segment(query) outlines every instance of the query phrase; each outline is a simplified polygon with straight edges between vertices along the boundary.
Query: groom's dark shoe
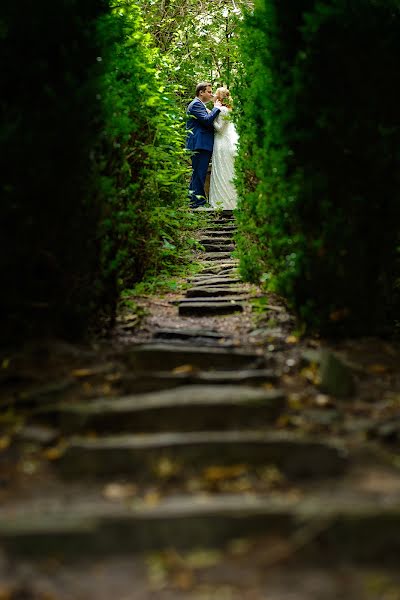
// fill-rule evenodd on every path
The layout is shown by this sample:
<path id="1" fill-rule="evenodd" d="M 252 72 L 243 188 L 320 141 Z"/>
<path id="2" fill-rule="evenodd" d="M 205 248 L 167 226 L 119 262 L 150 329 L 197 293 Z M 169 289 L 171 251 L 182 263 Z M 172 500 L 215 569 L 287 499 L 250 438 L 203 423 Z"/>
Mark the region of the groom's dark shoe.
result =
<path id="1" fill-rule="evenodd" d="M 192 209 L 201 207 L 206 205 L 207 203 L 206 199 L 204 198 L 196 198 L 195 201 L 191 201 L 190 204 L 190 208 Z"/>

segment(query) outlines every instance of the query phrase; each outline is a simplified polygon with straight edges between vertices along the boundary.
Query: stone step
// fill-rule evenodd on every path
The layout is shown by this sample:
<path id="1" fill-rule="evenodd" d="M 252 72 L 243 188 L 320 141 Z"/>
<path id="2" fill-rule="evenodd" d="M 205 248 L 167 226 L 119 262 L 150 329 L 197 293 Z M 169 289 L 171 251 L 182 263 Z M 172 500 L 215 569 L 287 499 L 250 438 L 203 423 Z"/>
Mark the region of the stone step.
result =
<path id="1" fill-rule="evenodd" d="M 198 297 L 196 298 L 204 297 L 208 297 L 229 296 L 242 294 L 247 292 L 240 288 L 226 287 L 222 287 L 212 286 L 210 287 L 194 287 L 187 290 L 186 295 L 187 298 Z"/>
<path id="2" fill-rule="evenodd" d="M 228 259 L 232 256 L 230 252 L 218 251 L 214 252 L 210 251 L 212 252 L 204 252 L 203 255 L 204 260 L 209 261 L 211 261 L 223 259 Z"/>
<path id="3" fill-rule="evenodd" d="M 227 238 L 228 239 L 233 240 L 236 233 L 236 227 L 224 226 L 225 227 L 212 228 L 206 229 L 200 232 L 201 237 L 209 237 L 213 239 Z"/>
<path id="4" fill-rule="evenodd" d="M 207 261 L 203 259 L 201 263 L 204 268 L 204 269 L 211 268 L 220 268 L 221 266 L 226 267 L 234 268 L 239 266 L 239 264 L 238 260 L 231 257 L 229 260 L 223 259 L 211 261 Z"/>
<path id="5" fill-rule="evenodd" d="M 164 389 L 169 389 L 177 387 L 181 385 L 223 384 L 230 385 L 249 385 L 256 386 L 268 383 L 277 383 L 279 379 L 279 375 L 272 369 L 241 369 L 234 371 L 200 371 L 188 369 L 182 369 L 182 372 L 154 372 L 150 374 L 144 373 L 136 375 L 125 375 L 121 380 L 118 388 L 122 394 L 138 393 L 142 393 Z"/>
<path id="6" fill-rule="evenodd" d="M 238 344 L 228 337 L 226 339 L 222 338 L 219 340 L 214 339 L 205 337 L 204 338 L 198 337 L 192 337 L 185 340 L 177 338 L 171 339 L 156 339 L 157 343 L 164 344 L 173 345 L 176 347 L 183 347 L 188 344 L 195 345 L 199 347 L 210 348 L 223 348 L 228 349 L 237 348 Z"/>
<path id="7" fill-rule="evenodd" d="M 62 455 L 54 463 L 61 475 L 65 478 L 77 479 L 103 477 L 134 476 L 136 480 L 151 480 L 159 463 L 166 460 L 183 466 L 196 465 L 196 467 L 216 464 L 231 465 L 241 463 L 256 465 L 274 465 L 288 478 L 323 478 L 343 473 L 347 464 L 346 450 L 340 445 L 303 437 L 295 434 L 258 431 L 214 431 L 152 433 L 133 435 L 119 435 L 104 437 L 74 437 L 68 442 Z"/>
<path id="8" fill-rule="evenodd" d="M 213 331 L 214 335 L 212 335 L 206 330 L 185 330 L 181 332 L 180 330 L 170 330 L 166 329 L 157 331 L 153 334 L 153 339 L 159 343 L 176 344 L 186 344 L 200 346 L 229 347 L 234 347 L 238 344 L 235 344 L 229 335 L 218 334 Z"/>
<path id="9" fill-rule="evenodd" d="M 207 275 L 208 276 L 218 276 L 237 275 L 237 265 L 217 265 L 214 267 L 208 267 L 202 270 L 199 275 L 203 277 Z"/>
<path id="10" fill-rule="evenodd" d="M 217 219 L 228 218 L 234 219 L 234 214 L 232 209 L 228 209 L 216 210 L 215 208 L 207 206 L 203 206 L 196 209 L 197 211 L 207 213 L 211 216 L 213 216 Z"/>
<path id="11" fill-rule="evenodd" d="M 231 243 L 229 244 L 220 244 L 212 242 L 213 243 L 205 243 L 200 241 L 200 242 L 203 247 L 205 252 L 210 253 L 222 253 L 224 254 L 228 252 L 233 252 L 235 249 L 235 245 Z"/>
<path id="12" fill-rule="evenodd" d="M 285 407 L 285 394 L 279 389 L 270 390 L 253 387 L 230 385 L 207 385 L 183 386 L 175 389 L 143 394 L 134 394 L 129 396 L 100 398 L 91 402 L 70 403 L 60 404 L 37 411 L 34 416 L 36 421 L 50 423 L 64 433 L 89 431 L 97 433 L 187 431 L 195 431 L 212 428 L 225 429 L 231 427 L 238 429 L 266 426 L 276 419 Z"/>
<path id="13" fill-rule="evenodd" d="M 119 353 L 119 357 L 135 372 L 152 371 L 166 371 L 189 366 L 193 369 L 200 369 L 209 370 L 222 369 L 227 371 L 239 369 L 261 367 L 265 366 L 265 358 L 260 354 L 233 349 L 231 350 L 212 348 L 201 348 L 194 345 L 181 348 L 164 344 L 145 344 L 134 346 Z"/>
<path id="14" fill-rule="evenodd" d="M 199 302 L 201 301 L 194 302 L 192 298 L 192 302 L 187 302 L 182 301 L 179 305 L 178 310 L 180 316 L 198 316 L 223 315 L 232 314 L 238 312 L 243 312 L 244 308 L 243 304 L 240 303 L 233 300 L 229 302 L 210 301 L 206 302 L 207 301 Z"/>
<path id="15" fill-rule="evenodd" d="M 200 272 L 201 274 L 206 273 L 208 269 L 211 273 L 212 272 L 218 271 L 222 269 L 233 269 L 238 267 L 238 262 L 232 259 L 228 260 L 230 261 L 221 261 L 217 263 L 209 263 L 209 265 L 203 268 Z"/>
<path id="16" fill-rule="evenodd" d="M 230 230 L 236 230 L 237 228 L 234 219 L 222 219 L 220 220 L 216 220 L 212 221 L 216 229 L 223 230 L 227 227 L 233 228 Z"/>
<path id="17" fill-rule="evenodd" d="M 233 245 L 232 238 L 213 236 L 215 237 L 204 237 L 199 239 L 199 243 L 203 245 L 207 244 L 211 244 L 219 246 Z"/>
<path id="18" fill-rule="evenodd" d="M 239 294 L 235 294 L 234 289 L 230 296 L 220 296 L 217 294 L 210 296 L 192 296 L 178 300 L 172 300 L 170 304 L 177 304 L 178 306 L 182 306 L 182 304 L 190 304 L 197 303 L 203 304 L 216 303 L 221 304 L 222 302 L 226 303 L 231 302 L 229 303 L 243 302 L 249 299 L 249 294 L 243 295 L 243 292 L 239 292 Z"/>
<path id="19" fill-rule="evenodd" d="M 98 556 L 122 555 L 168 549 L 219 548 L 236 539 L 271 538 L 271 543 L 290 550 L 290 556 L 301 559 L 303 565 L 316 561 L 320 564 L 369 563 L 369 568 L 373 565 L 397 565 L 400 548 L 400 508 L 393 500 L 381 505 L 356 496 L 352 500 L 315 493 L 308 499 L 296 498 L 276 493 L 267 497 L 263 495 L 223 494 L 216 496 L 195 495 L 191 496 L 174 495 L 151 503 L 139 498 L 128 503 L 99 500 L 91 503 L 72 498 L 67 502 L 44 503 L 14 511 L 0 510 L 0 545 L 6 556 L 40 559 L 76 560 Z"/>
<path id="20" fill-rule="evenodd" d="M 199 241 L 210 242 L 216 242 L 221 240 L 228 243 L 232 243 L 234 232 L 232 231 L 226 231 L 216 230 L 214 231 L 208 231 L 200 232 L 200 236 Z"/>
<path id="21" fill-rule="evenodd" d="M 220 332 L 208 330 L 208 329 L 195 328 L 187 329 L 182 328 L 179 329 L 163 328 L 154 332 L 153 338 L 158 339 L 163 339 L 170 340 L 174 339 L 185 340 L 196 338 L 209 338 L 210 340 L 217 341 L 231 337 Z"/>
<path id="22" fill-rule="evenodd" d="M 211 286 L 220 287 L 222 286 L 238 284 L 244 282 L 240 278 L 236 277 L 226 276 L 211 277 L 205 276 L 199 276 L 190 280 L 190 283 L 198 287 L 201 285 L 207 287 Z"/>

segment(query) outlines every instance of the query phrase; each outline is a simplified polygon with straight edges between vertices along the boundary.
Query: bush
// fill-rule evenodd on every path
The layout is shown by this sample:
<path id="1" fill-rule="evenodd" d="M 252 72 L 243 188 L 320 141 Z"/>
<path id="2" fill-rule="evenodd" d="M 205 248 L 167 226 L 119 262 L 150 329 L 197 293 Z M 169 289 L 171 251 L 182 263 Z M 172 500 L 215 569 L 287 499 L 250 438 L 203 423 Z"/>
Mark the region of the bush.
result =
<path id="1" fill-rule="evenodd" d="M 116 274 L 119 291 L 132 285 L 143 278 L 184 259 L 186 238 L 184 233 L 191 218 L 188 208 L 187 194 L 188 166 L 184 146 L 185 132 L 183 116 L 174 101 L 174 92 L 158 64 L 162 59 L 146 33 L 139 7 L 133 2 L 126 2 L 123 9 L 116 3 L 116 9 L 102 21 L 100 29 L 102 38 L 112 41 L 111 51 L 105 59 L 107 68 L 102 94 L 105 111 L 105 121 L 98 161 L 104 195 L 106 199 L 106 213 L 102 228 L 103 246 L 103 271 Z"/>
<path id="2" fill-rule="evenodd" d="M 116 8 L 94 0 L 70 0 L 59 3 L 56 13 L 50 2 L 16 4 L 8 0 L 2 4 L 0 19 L 0 42 L 3 83 L 0 145 L 2 161 L 0 269 L 2 277 L 1 315 L 3 340 L 41 335 L 81 336 L 102 317 L 112 322 L 120 291 L 143 277 L 185 260 L 186 234 L 192 216 L 188 209 L 186 194 L 188 168 L 184 152 L 184 123 L 164 76 L 155 66 L 156 52 L 152 47 L 136 3 L 129 0 Z"/>
<path id="3" fill-rule="evenodd" d="M 238 166 L 241 200 L 240 233 L 241 268 L 247 278 L 268 280 L 270 288 L 283 293 L 308 327 L 334 333 L 367 333 L 386 330 L 393 321 L 396 305 L 395 287 L 399 272 L 396 250 L 399 238 L 400 194 L 399 180 L 400 136 L 398 109 L 400 94 L 396 59 L 400 49 L 400 3 L 396 0 L 381 2 L 374 0 L 334 0 L 322 2 L 298 2 L 263 0 L 253 15 L 247 19 L 242 48 L 245 57 L 246 83 L 241 92 L 242 119 L 240 124 L 241 144 Z"/>

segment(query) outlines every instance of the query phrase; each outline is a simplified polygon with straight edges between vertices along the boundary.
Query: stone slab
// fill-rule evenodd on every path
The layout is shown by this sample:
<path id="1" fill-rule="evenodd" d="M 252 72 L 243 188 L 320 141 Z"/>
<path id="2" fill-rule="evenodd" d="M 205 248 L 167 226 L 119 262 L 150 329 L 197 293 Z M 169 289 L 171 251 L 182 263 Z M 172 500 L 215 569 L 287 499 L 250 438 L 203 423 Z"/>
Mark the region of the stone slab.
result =
<path id="1" fill-rule="evenodd" d="M 246 293 L 246 291 L 240 288 L 224 287 L 211 286 L 211 287 L 202 287 L 194 287 L 189 289 L 186 293 L 186 297 L 189 298 L 196 297 L 194 298 L 207 297 L 231 296 Z"/>
<path id="2" fill-rule="evenodd" d="M 267 433 L 263 431 L 202 431 L 198 432 L 176 432 L 130 435 L 120 435 L 97 438 L 76 437 L 71 439 L 61 457 L 55 463 L 63 477 L 74 479 L 104 477 L 132 476 L 145 480 L 154 477 L 154 470 L 162 459 L 185 465 L 206 466 L 212 464 L 226 465 L 242 463 L 254 465 L 274 465 L 289 478 L 322 478 L 342 474 L 347 464 L 347 455 L 343 446 L 287 433 Z"/>
<path id="3" fill-rule="evenodd" d="M 234 231 L 227 231 L 229 232 L 218 230 L 214 230 L 210 231 L 201 232 L 201 236 L 199 239 L 200 242 L 211 243 L 215 242 L 216 243 L 232 243 Z"/>
<path id="4" fill-rule="evenodd" d="M 246 352 L 238 350 L 231 350 L 208 348 L 201 348 L 194 346 L 186 346 L 183 348 L 178 348 L 174 345 L 169 347 L 165 344 L 141 344 L 125 350 L 120 353 L 120 357 L 132 370 L 137 372 L 148 371 L 172 370 L 178 367 L 190 365 L 194 369 L 200 369 L 213 370 L 218 369 L 231 370 L 247 368 L 251 368 L 264 365 L 264 358 L 258 354 L 251 352 Z"/>
<path id="5" fill-rule="evenodd" d="M 223 277 L 222 276 L 216 277 L 209 277 L 203 276 L 205 277 L 199 277 L 193 278 L 190 282 L 198 287 L 200 284 L 207 287 L 212 286 L 220 287 L 222 286 L 238 284 L 244 282 L 240 278 L 227 276 Z"/>
<path id="6" fill-rule="evenodd" d="M 304 539 L 297 554 L 302 558 L 303 565 L 318 558 L 318 564 L 343 564 L 344 560 L 352 562 L 397 566 L 400 549 L 400 509 L 392 501 L 381 507 L 356 496 L 352 503 L 345 499 L 329 499 L 314 492 L 309 502 L 283 494 L 266 496 L 224 494 L 211 496 L 197 495 L 188 496 L 178 495 L 167 497 L 152 505 L 138 499 L 128 505 L 99 503 L 95 504 L 81 503 L 74 497 L 67 505 L 50 509 L 46 506 L 29 507 L 23 511 L 16 511 L 11 515 L 0 509 L 0 546 L 7 557 L 20 557 L 38 559 L 58 558 L 78 561 L 84 558 L 137 553 L 168 549 L 219 548 L 234 539 L 248 539 L 268 536 L 279 537 L 287 544 L 303 534 Z M 308 511 L 310 502 L 314 508 L 313 512 Z"/>
<path id="7" fill-rule="evenodd" d="M 239 265 L 239 261 L 231 256 L 228 260 L 226 259 L 217 260 L 211 261 L 206 261 L 203 256 L 202 263 L 201 263 L 204 268 L 212 267 L 217 268 L 223 265 L 226 266 L 234 267 L 238 267 Z"/>
<path id="8" fill-rule="evenodd" d="M 121 379 L 119 387 L 122 393 L 126 394 L 135 393 L 139 394 L 158 390 L 175 388 L 182 385 L 222 384 L 231 385 L 249 385 L 256 386 L 270 382 L 276 383 L 278 380 L 278 375 L 271 369 L 263 369 L 242 369 L 226 371 L 222 370 L 214 371 L 205 371 L 189 370 L 182 372 L 161 372 L 144 373 L 136 375 L 126 375 Z"/>
<path id="9" fill-rule="evenodd" d="M 218 252 L 204 252 L 203 254 L 204 260 L 212 261 L 217 260 L 224 259 L 228 259 L 232 256 L 230 252 L 216 251 Z"/>
<path id="10" fill-rule="evenodd" d="M 201 273 L 200 278 L 205 276 L 212 277 L 219 277 L 231 276 L 232 278 L 237 277 L 237 269 L 236 265 L 223 266 L 219 266 L 204 269 Z"/>
<path id="11" fill-rule="evenodd" d="M 179 315 L 184 316 L 198 316 L 223 315 L 232 314 L 238 312 L 243 312 L 244 308 L 242 304 L 233 300 L 229 302 L 218 301 L 212 302 L 194 302 L 192 298 L 192 302 L 180 302 L 178 309 Z"/>
<path id="12" fill-rule="evenodd" d="M 214 242 L 210 243 L 208 243 L 200 242 L 204 249 L 206 253 L 212 253 L 221 252 L 219 253 L 233 252 L 235 248 L 235 245 L 231 243 L 232 244 L 219 244 Z"/>
<path id="13" fill-rule="evenodd" d="M 217 341 L 223 338 L 229 337 L 220 332 L 210 330 L 201 328 L 185 328 L 179 329 L 163 328 L 154 332 L 153 338 L 158 339 L 183 339 L 181 340 L 191 339 L 196 337 L 205 338 L 209 338 Z"/>
<path id="14" fill-rule="evenodd" d="M 236 227 L 235 219 L 228 216 L 224 217 L 219 217 L 212 220 L 211 223 L 213 223 L 218 226 L 228 225 L 232 225 Z"/>
<path id="15" fill-rule="evenodd" d="M 240 428 L 266 426 L 277 418 L 285 406 L 285 393 L 279 389 L 268 390 L 254 387 L 231 385 L 203 385 L 184 385 L 175 389 L 143 394 L 98 399 L 89 403 L 68 403 L 37 411 L 35 419 L 53 423 L 64 433 L 90 431 L 99 433 L 122 432 L 193 431 L 212 428 L 224 429 L 229 427 Z"/>
<path id="16" fill-rule="evenodd" d="M 195 208 L 196 211 L 201 212 L 207 213 L 218 218 L 218 219 L 223 217 L 226 218 L 233 218 L 233 214 L 234 214 L 232 209 L 228 209 L 216 210 L 215 208 L 208 206 L 203 206 L 196 209 Z"/>
<path id="17" fill-rule="evenodd" d="M 208 237 L 203 237 L 199 239 L 199 242 L 203 245 L 207 244 L 211 244 L 221 247 L 219 246 L 233 245 L 232 237 L 210 236 L 206 236 Z"/>
<path id="18" fill-rule="evenodd" d="M 205 235 L 220 236 L 233 236 L 235 233 L 237 229 L 235 226 L 225 225 L 223 226 L 217 227 L 219 226 L 207 228 L 201 231 L 201 234 Z"/>
<path id="19" fill-rule="evenodd" d="M 233 295 L 227 296 L 216 296 L 218 295 L 208 297 L 200 296 L 188 297 L 178 300 L 170 302 L 173 304 L 178 304 L 179 306 L 192 303 L 208 304 L 213 303 L 211 304 L 232 303 L 237 303 L 247 301 L 250 295 L 242 295 L 244 294 L 237 295 L 233 291 Z"/>

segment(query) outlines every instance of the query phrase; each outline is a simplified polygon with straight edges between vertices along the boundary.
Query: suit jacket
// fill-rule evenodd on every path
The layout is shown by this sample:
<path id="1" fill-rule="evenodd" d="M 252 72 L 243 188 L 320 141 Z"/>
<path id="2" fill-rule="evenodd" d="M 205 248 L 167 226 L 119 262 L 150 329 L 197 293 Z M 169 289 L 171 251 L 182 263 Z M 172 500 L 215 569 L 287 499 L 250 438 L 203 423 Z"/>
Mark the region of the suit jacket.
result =
<path id="1" fill-rule="evenodd" d="M 214 140 L 214 131 L 213 122 L 220 112 L 220 108 L 214 108 L 209 114 L 203 103 L 196 97 L 189 105 L 187 109 L 187 120 L 186 127 L 188 131 L 186 148 L 192 151 L 197 150 L 205 150 L 212 151 Z"/>

